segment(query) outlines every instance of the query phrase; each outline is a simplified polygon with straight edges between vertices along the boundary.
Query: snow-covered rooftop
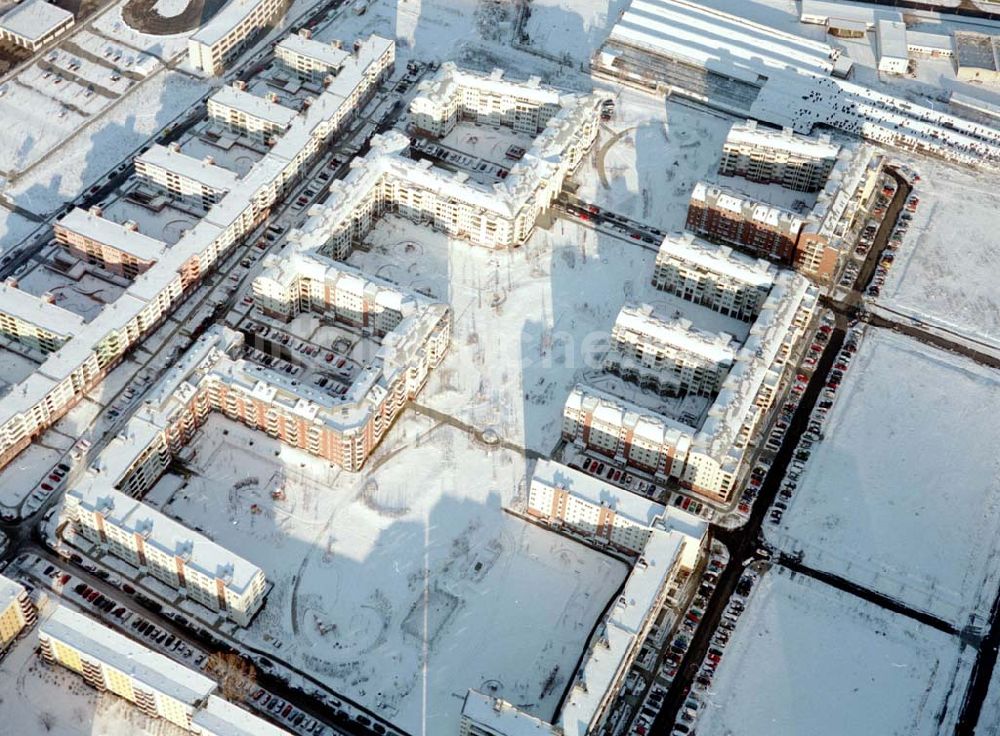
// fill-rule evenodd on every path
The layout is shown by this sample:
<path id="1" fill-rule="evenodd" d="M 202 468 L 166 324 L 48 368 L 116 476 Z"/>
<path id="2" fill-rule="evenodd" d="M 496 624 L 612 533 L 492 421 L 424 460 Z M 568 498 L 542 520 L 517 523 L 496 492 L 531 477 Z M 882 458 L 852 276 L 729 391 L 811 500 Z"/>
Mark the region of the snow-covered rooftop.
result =
<path id="1" fill-rule="evenodd" d="M 757 259 L 735 251 L 731 247 L 711 243 L 695 236 L 689 232 L 667 234 L 659 248 L 658 259 L 672 258 L 697 266 L 752 286 L 768 288 L 772 285 L 778 271 L 774 265 L 763 259 Z"/>
<path id="2" fill-rule="evenodd" d="M 0 574 L 0 612 L 5 611 L 10 604 L 18 599 L 25 590 L 21 584 Z"/>
<path id="3" fill-rule="evenodd" d="M 236 174 L 228 169 L 217 165 L 210 160 L 194 158 L 173 147 L 154 144 L 135 160 L 160 168 L 216 190 L 227 191 L 233 187 L 238 178 Z"/>
<path id="4" fill-rule="evenodd" d="M 907 31 L 906 26 L 902 21 L 880 19 L 877 24 L 877 37 L 879 58 L 908 59 Z"/>
<path id="5" fill-rule="evenodd" d="M 168 247 L 165 242 L 140 233 L 137 228 L 123 225 L 81 208 L 75 206 L 57 225 L 81 236 L 109 246 L 134 256 L 142 261 L 157 261 Z"/>
<path id="6" fill-rule="evenodd" d="M 295 55 L 302 56 L 321 63 L 333 69 L 339 69 L 351 55 L 338 46 L 332 43 L 324 43 L 300 34 L 290 34 L 282 39 L 276 46 L 276 51 L 287 51 Z"/>
<path id="7" fill-rule="evenodd" d="M 509 736 L 561 736 L 560 732 L 544 720 L 528 714 L 508 702 L 484 694 L 471 688 L 466 694 L 462 710 L 462 717 L 494 733 Z"/>
<path id="8" fill-rule="evenodd" d="M 243 89 L 239 89 L 234 86 L 227 85 L 220 88 L 210 97 L 209 101 L 243 113 L 251 117 L 281 126 L 288 126 L 298 113 L 294 110 L 265 97 L 255 95 Z"/>
<path id="9" fill-rule="evenodd" d="M 251 16 L 266 0 L 228 0 L 217 13 L 210 18 L 191 38 L 190 40 L 210 46 L 222 39 L 245 20 Z"/>
<path id="10" fill-rule="evenodd" d="M 34 325 L 57 335 L 71 336 L 81 329 L 86 322 L 79 315 L 67 310 L 44 298 L 37 297 L 30 293 L 5 283 L 0 283 L 0 312 Z"/>
<path id="11" fill-rule="evenodd" d="M 204 736 L 286 736 L 289 732 L 262 719 L 226 700 L 211 694 L 205 706 L 197 711 L 192 718 L 192 725 L 198 728 Z"/>
<path id="12" fill-rule="evenodd" d="M 724 333 L 714 334 L 698 329 L 688 319 L 664 319 L 654 314 L 652 305 L 637 305 L 626 303 L 620 311 L 615 323 L 615 331 L 631 332 L 645 341 L 659 346 L 674 348 L 693 355 L 716 364 L 728 364 L 733 361 L 739 346 L 732 335 Z"/>
<path id="13" fill-rule="evenodd" d="M 33 42 L 37 42 L 51 33 L 55 29 L 65 23 L 74 19 L 73 13 L 45 0 L 24 0 L 24 2 L 17 4 L 0 18 L 0 29 L 4 30 Z"/>
<path id="14" fill-rule="evenodd" d="M 790 127 L 779 130 L 759 125 L 755 119 L 733 124 L 726 138 L 725 145 L 759 147 L 782 151 L 805 158 L 819 160 L 836 158 L 841 147 L 831 142 L 829 136 L 807 137 L 796 134 Z"/>
<path id="15" fill-rule="evenodd" d="M 198 672 L 188 668 L 85 616 L 64 606 L 57 605 L 51 615 L 41 623 L 40 634 L 61 642 L 104 664 L 114 668 L 132 677 L 144 686 L 192 707 L 204 700 L 216 689 L 216 683 Z"/>

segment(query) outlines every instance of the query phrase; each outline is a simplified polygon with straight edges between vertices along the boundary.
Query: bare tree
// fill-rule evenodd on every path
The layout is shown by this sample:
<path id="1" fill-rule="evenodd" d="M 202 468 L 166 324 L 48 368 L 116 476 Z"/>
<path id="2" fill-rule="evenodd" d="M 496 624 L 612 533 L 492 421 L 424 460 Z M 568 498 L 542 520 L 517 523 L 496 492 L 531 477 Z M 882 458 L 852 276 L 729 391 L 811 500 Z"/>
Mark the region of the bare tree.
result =
<path id="1" fill-rule="evenodd" d="M 228 700 L 235 702 L 243 701 L 255 690 L 257 673 L 255 667 L 250 661 L 238 654 L 234 653 L 215 652 L 209 656 L 205 668 L 206 673 L 216 679 L 219 684 L 222 696 Z"/>

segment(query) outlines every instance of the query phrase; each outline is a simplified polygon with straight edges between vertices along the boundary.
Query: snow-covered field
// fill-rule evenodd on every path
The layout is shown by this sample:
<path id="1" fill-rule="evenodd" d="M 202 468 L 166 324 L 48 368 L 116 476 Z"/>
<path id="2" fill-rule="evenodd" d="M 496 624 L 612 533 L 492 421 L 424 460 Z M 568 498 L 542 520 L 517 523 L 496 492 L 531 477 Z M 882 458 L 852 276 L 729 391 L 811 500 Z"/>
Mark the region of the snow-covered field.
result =
<path id="1" fill-rule="evenodd" d="M 997 374 L 968 360 L 927 347 L 891 332 L 869 329 L 840 389 L 838 398 L 823 429 L 824 439 L 816 445 L 778 531 L 770 526 L 768 536 L 785 551 L 803 551 L 805 565 L 835 573 L 962 627 L 974 612 L 981 624 L 993 603 L 1000 574 L 1000 458 L 996 451 L 1000 438 L 1000 381 Z"/>
<path id="2" fill-rule="evenodd" d="M 106 734 L 128 734 L 132 736 L 182 736 L 185 732 L 160 719 L 149 718 L 130 703 L 108 692 L 101 694 L 86 684 L 81 677 L 62 667 L 45 665 L 36 655 L 38 638 L 37 627 L 18 643 L 0 664 L 0 679 L 4 684 L 0 701 L 0 732 L 26 736 L 40 734 L 55 736 L 102 736 Z"/>
<path id="3" fill-rule="evenodd" d="M 417 402 L 439 410 L 481 430 L 491 428 L 508 441 L 548 454 L 559 437 L 563 404 L 574 383 L 598 374 L 614 320 L 625 301 L 647 302 L 666 316 L 679 311 L 704 329 L 733 332 L 739 339 L 745 337 L 747 325 L 654 289 L 651 283 L 655 254 L 635 242 L 596 232 L 573 220 L 557 219 L 549 230 L 540 229 L 519 249 L 500 252 L 479 248 L 400 218 L 383 218 L 368 237 L 372 251 L 351 254 L 349 263 L 413 289 L 423 289 L 452 306 L 454 327 L 451 347 L 445 361 L 435 370 Z"/>
<path id="4" fill-rule="evenodd" d="M 348 474 L 215 414 L 191 447 L 197 454 L 189 463 L 198 471 L 165 508 L 188 526 L 201 527 L 217 541 L 263 567 L 274 587 L 262 612 L 242 638 L 312 673 L 334 688 L 376 710 L 411 733 L 438 734 L 454 732 L 466 688 L 487 688 L 539 715 L 550 719 L 595 622 L 628 571 L 624 564 L 504 513 L 503 509 L 524 486 L 525 460 L 517 453 L 478 445 L 464 430 L 407 411 L 391 431 L 363 473 Z M 271 490 L 284 487 L 285 500 L 272 501 Z"/>
<path id="5" fill-rule="evenodd" d="M 1000 294 L 997 290 L 995 276 L 1000 270 L 1000 241 L 996 236 L 996 192 L 1000 185 L 1000 177 L 984 172 L 971 172 L 929 159 L 910 159 L 910 163 L 919 171 L 921 178 L 914 190 L 920 201 L 881 294 L 879 305 L 903 314 L 1000 348 Z"/>
<path id="6" fill-rule="evenodd" d="M 699 179 L 715 177 L 724 139 L 733 120 L 712 114 L 700 113 L 679 104 L 656 99 L 627 90 L 622 90 L 614 119 L 602 128 L 592 153 L 583 163 L 574 178 L 580 185 L 577 195 L 580 199 L 666 231 L 683 229 L 691 190 Z"/>
<path id="7" fill-rule="evenodd" d="M 629 4 L 627 0 L 602 0 L 598 2 L 587 2 L 580 0 L 543 0 L 530 3 L 530 15 L 523 30 L 528 34 L 530 45 L 544 52 L 560 56 L 564 55 L 578 63 L 589 62 L 591 55 L 604 41 L 619 15 Z"/>
<path id="8" fill-rule="evenodd" d="M 708 693 L 703 696 L 703 712 L 697 724 L 698 736 L 744 736 L 877 734 L 881 736 L 932 736 L 952 732 L 970 673 L 974 652 L 962 649 L 959 640 L 802 576 L 793 577 L 785 568 L 775 568 L 762 576 L 738 625 Z"/>

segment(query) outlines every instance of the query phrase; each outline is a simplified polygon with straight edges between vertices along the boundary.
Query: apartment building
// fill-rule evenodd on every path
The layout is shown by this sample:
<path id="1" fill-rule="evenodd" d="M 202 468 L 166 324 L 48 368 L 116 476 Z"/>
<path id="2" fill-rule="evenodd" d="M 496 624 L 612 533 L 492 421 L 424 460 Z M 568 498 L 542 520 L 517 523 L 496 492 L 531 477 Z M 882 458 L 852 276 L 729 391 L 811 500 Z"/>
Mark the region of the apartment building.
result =
<path id="1" fill-rule="evenodd" d="M 458 734 L 464 736 L 563 736 L 563 732 L 542 719 L 524 712 L 512 704 L 499 698 L 486 695 L 470 688 L 465 695 Z"/>
<path id="2" fill-rule="evenodd" d="M 773 284 L 777 269 L 766 261 L 757 259 L 735 252 L 730 247 L 716 245 L 695 237 L 692 233 L 685 232 L 666 236 L 656 257 L 653 284 L 657 288 L 728 316 L 748 322 L 755 319 Z"/>
<path id="3" fill-rule="evenodd" d="M 611 334 L 611 347 L 604 360 L 605 369 L 664 396 L 676 396 L 689 394 L 711 395 L 717 392 L 733 363 L 740 346 L 730 334 L 723 333 L 713 334 L 695 328 L 690 321 L 682 318 L 664 319 L 654 314 L 652 306 L 626 304 L 619 313 Z"/>
<path id="4" fill-rule="evenodd" d="M 217 687 L 214 681 L 77 612 L 63 606 L 57 606 L 50 616 L 42 622 L 39 631 L 40 656 L 50 664 L 58 664 L 78 674 L 90 685 L 101 692 L 109 691 L 131 702 L 148 716 L 166 720 L 192 733 L 192 717 Z"/>
<path id="5" fill-rule="evenodd" d="M 654 523 L 663 517 L 666 511 L 663 506 L 637 495 L 606 483 L 599 479 L 550 460 L 541 459 L 537 462 L 530 482 L 526 513 L 555 527 L 566 528 L 602 547 L 606 546 L 630 554 L 639 554 L 647 543 Z"/>
<path id="6" fill-rule="evenodd" d="M 253 41 L 259 31 L 275 24 L 285 13 L 288 5 L 286 0 L 230 0 L 188 40 L 188 59 L 191 66 L 213 76 L 219 76 L 224 72 L 226 64 Z"/>
<path id="7" fill-rule="evenodd" d="M 146 271 L 135 278 L 125 293 L 77 331 L 59 348 L 50 354 L 41 368 L 9 391 L 0 409 L 0 466 L 5 465 L 31 443 L 32 439 L 66 413 L 123 358 L 128 349 L 152 330 L 182 301 L 231 249 L 268 216 L 271 206 L 284 196 L 316 157 L 368 101 L 379 83 L 392 71 L 395 56 L 393 41 L 373 36 L 354 44 L 354 52 L 336 79 L 307 109 L 298 114 L 272 148 L 208 213 Z"/>
<path id="8" fill-rule="evenodd" d="M 322 82 L 326 76 L 336 76 L 344 65 L 350 54 L 342 49 L 340 42 L 325 43 L 314 40 L 309 29 L 301 29 L 298 33 L 286 36 L 275 47 L 275 55 L 284 68 L 306 82 Z"/>
<path id="9" fill-rule="evenodd" d="M 223 86 L 210 97 L 207 102 L 208 115 L 210 119 L 223 125 L 235 134 L 248 136 L 265 143 L 285 132 L 299 113 L 295 110 L 281 105 L 276 95 L 270 92 L 267 96 L 259 96 L 246 91 L 246 84 L 238 79 L 230 86 Z"/>
<path id="10" fill-rule="evenodd" d="M 192 719 L 192 731 L 201 736 L 288 736 L 289 732 L 272 724 L 265 720 L 216 695 L 210 695 L 204 706 L 196 711 Z"/>
<path id="11" fill-rule="evenodd" d="M 26 590 L 22 585 L 0 574 L 0 651 L 5 650 L 21 633 L 24 629 L 33 626 L 37 621 L 37 615 L 34 605 L 29 598 Z"/>
<path id="12" fill-rule="evenodd" d="M 444 62 L 435 78 L 420 83 L 417 88 L 418 92 L 410 106 L 410 124 L 420 134 L 440 138 L 448 134 L 459 121 L 470 121 L 487 125 L 508 127 L 518 132 L 534 135 L 540 133 L 563 107 L 571 103 L 572 96 L 542 85 L 538 76 L 522 82 L 505 80 L 503 70 L 496 69 L 488 75 L 458 68 L 453 62 Z"/>
<path id="13" fill-rule="evenodd" d="M 761 202 L 747 195 L 730 188 L 699 181 L 695 186 L 690 197 L 686 222 L 686 229 L 704 237 L 738 247 L 755 256 L 790 265 L 795 260 L 796 248 L 806 220 L 793 212 Z"/>
<path id="14" fill-rule="evenodd" d="M 56 305 L 54 296 L 48 291 L 40 298 L 18 288 L 17 279 L 10 277 L 0 285 L 0 336 L 13 340 L 30 349 L 47 355 L 57 350 L 72 338 L 76 331 L 83 327 L 85 321 L 76 314 Z"/>
<path id="15" fill-rule="evenodd" d="M 220 612 L 241 626 L 247 626 L 263 603 L 266 581 L 261 569 L 132 497 L 112 488 L 100 489 L 98 483 L 86 483 L 68 491 L 65 500 L 65 510 L 76 531 L 86 539 L 99 545 L 113 556 L 122 559 L 211 610 Z"/>
<path id="16" fill-rule="evenodd" d="M 590 387 L 577 385 L 567 398 L 563 414 L 562 435 L 569 442 L 661 481 L 672 481 L 712 503 L 725 506 L 732 502 L 753 439 L 773 408 L 781 383 L 792 368 L 787 360 L 796 343 L 802 338 L 815 312 L 819 293 L 805 277 L 790 271 L 777 272 L 749 330 L 700 426 L 696 427 L 669 419 L 638 405 Z"/>
<path id="17" fill-rule="evenodd" d="M 50 41 L 63 34 L 75 24 L 75 17 L 73 13 L 45 0 L 25 0 L 19 4 L 15 4 L 0 17 L 0 39 L 29 50 L 34 53 Z"/>
<path id="18" fill-rule="evenodd" d="M 727 135 L 718 171 L 720 175 L 742 177 L 754 182 L 775 183 L 792 190 L 806 192 L 816 192 L 823 188 L 837 158 L 840 147 L 832 143 L 827 135 L 811 138 L 796 134 L 789 128 L 778 130 L 761 127 L 754 119 L 734 124 Z"/>
<path id="19" fill-rule="evenodd" d="M 162 258 L 167 248 L 167 243 L 139 232 L 137 223 L 131 221 L 121 224 L 104 218 L 100 207 L 95 206 L 88 210 L 76 207 L 54 224 L 55 240 L 80 259 L 122 276 L 133 279 L 146 271 L 158 260 Z"/>
<path id="20" fill-rule="evenodd" d="M 207 210 L 220 201 L 224 195 L 233 189 L 238 178 L 236 173 L 215 164 L 212 158 L 197 159 L 182 153 L 179 143 L 171 143 L 167 147 L 156 143 L 134 159 L 136 175 L 165 193 L 173 199 L 190 203 Z"/>

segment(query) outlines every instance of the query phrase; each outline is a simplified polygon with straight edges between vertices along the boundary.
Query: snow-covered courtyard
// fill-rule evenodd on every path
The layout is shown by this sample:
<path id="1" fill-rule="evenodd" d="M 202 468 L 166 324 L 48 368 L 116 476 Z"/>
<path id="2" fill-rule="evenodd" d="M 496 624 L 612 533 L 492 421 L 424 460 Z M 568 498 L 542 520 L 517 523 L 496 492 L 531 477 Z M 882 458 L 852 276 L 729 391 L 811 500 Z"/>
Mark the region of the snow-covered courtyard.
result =
<path id="1" fill-rule="evenodd" d="M 778 531 L 771 526 L 768 537 L 786 552 L 803 552 L 806 565 L 836 574 L 938 616 L 961 628 L 973 613 L 981 625 L 992 604 L 1000 574 L 1000 461 L 995 450 L 1000 440 L 1000 382 L 996 373 L 965 359 L 929 348 L 892 332 L 869 329 L 851 365 L 823 429 L 824 438 L 815 447 Z"/>
<path id="2" fill-rule="evenodd" d="M 551 718 L 594 624 L 627 573 L 626 565 L 510 515 L 503 510 L 524 487 L 525 461 L 519 453 L 483 446 L 463 429 L 408 411 L 391 431 L 363 473 L 348 474 L 217 415 L 210 417 L 187 462 L 195 473 L 164 508 L 172 515 L 263 567 L 274 588 L 252 627 L 239 636 L 308 672 L 414 734 L 439 734 L 454 731 L 467 687 L 490 690 L 540 716 Z M 284 499 L 271 499 L 277 488 L 283 489 Z M 151 499 L 166 495 L 154 489 Z"/>
<path id="3" fill-rule="evenodd" d="M 702 693 L 702 712 L 697 724 L 698 736 L 742 736 L 878 734 L 882 736 L 932 736 L 952 732 L 972 666 L 974 651 L 962 648 L 958 639 L 802 576 L 793 577 L 785 568 L 774 568 L 763 575 L 738 625 L 708 692 Z"/>

